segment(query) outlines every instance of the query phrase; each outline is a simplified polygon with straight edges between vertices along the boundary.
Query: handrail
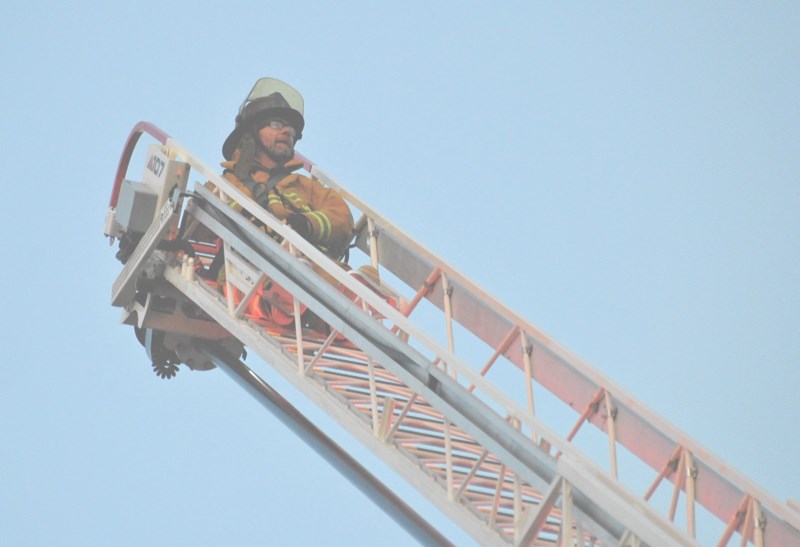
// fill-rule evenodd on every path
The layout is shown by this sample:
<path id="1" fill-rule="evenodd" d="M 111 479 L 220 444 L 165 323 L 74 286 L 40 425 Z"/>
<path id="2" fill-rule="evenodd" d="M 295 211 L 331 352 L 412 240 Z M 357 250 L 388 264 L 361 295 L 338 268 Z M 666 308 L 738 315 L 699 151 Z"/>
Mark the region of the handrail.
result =
<path id="1" fill-rule="evenodd" d="M 146 133 L 153 137 L 163 145 L 170 137 L 168 134 L 150 122 L 140 121 L 132 129 L 127 139 L 117 168 L 109 204 L 110 209 L 116 207 L 121 185 L 127 171 L 134 150 L 142 134 Z"/>

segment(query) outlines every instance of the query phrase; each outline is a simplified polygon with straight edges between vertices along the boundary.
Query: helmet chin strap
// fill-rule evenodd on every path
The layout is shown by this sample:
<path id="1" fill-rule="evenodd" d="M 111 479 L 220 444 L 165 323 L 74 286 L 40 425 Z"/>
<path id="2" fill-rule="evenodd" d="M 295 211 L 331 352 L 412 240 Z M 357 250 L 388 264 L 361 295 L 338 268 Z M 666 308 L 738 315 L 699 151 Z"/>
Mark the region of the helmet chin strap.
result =
<path id="1" fill-rule="evenodd" d="M 259 141 L 255 139 L 252 133 L 248 131 L 243 134 L 240 140 L 239 145 L 240 154 L 233 171 L 234 175 L 240 180 L 244 180 L 250 177 L 252 167 L 256 160 L 256 147 L 259 146 L 263 147 Z"/>

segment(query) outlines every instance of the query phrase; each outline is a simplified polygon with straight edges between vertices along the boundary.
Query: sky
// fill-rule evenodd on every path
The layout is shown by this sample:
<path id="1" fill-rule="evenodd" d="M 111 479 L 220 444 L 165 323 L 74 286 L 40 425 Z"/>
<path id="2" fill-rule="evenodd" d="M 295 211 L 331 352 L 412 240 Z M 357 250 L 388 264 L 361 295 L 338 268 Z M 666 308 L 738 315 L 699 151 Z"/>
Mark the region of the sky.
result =
<path id="1" fill-rule="evenodd" d="M 297 148 L 372 208 L 779 500 L 800 499 L 796 404 L 800 373 L 800 6 L 795 2 L 562 3 L 449 1 L 363 2 L 70 2 L 5 0 L 0 7 L 0 139 L 6 167 L 0 213 L 6 260 L 0 278 L 5 288 L 0 393 L 0 543 L 7 545 L 410 545 L 410 537 L 220 371 L 182 372 L 169 382 L 156 377 L 130 328 L 119 324 L 120 310 L 110 306 L 110 287 L 121 268 L 103 235 L 103 223 L 119 155 L 132 126 L 141 119 L 154 123 L 214 166 L 240 103 L 258 77 L 273 76 L 293 84 L 305 97 L 306 130 Z M 459 545 L 470 545 L 468 537 L 266 368 L 268 381 Z"/>

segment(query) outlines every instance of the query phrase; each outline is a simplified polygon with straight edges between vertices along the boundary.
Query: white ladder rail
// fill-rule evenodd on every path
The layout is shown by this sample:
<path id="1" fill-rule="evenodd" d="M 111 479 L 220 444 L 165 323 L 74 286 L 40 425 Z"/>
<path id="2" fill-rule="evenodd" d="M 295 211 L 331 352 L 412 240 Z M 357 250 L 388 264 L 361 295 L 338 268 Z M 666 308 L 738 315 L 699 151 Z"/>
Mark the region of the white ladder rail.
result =
<path id="1" fill-rule="evenodd" d="M 378 236 L 362 233 L 356 241 L 370 264 L 394 273 L 409 294 L 408 305 L 399 312 L 345 273 L 310 244 L 253 204 L 253 213 L 382 316 L 395 330 L 349 321 L 350 314 L 364 314 L 359 304 L 339 302 L 344 312 L 322 317 L 367 351 L 346 349 L 318 341 L 269 336 L 245 319 L 234 317 L 216 294 L 174 265 L 167 265 L 164 276 L 219 323 L 260 354 L 313 401 L 345 425 L 347 430 L 393 467 L 482 544 L 507 543 L 530 539 L 537 544 L 558 538 L 564 521 L 588 543 L 593 534 L 609 545 L 617 542 L 662 544 L 665 537 L 678 546 L 695 543 L 672 523 L 674 512 L 663 516 L 649 501 L 662 482 L 674 482 L 673 501 L 682 492 L 687 502 L 687 530 L 695 534 L 694 503 L 704 506 L 726 527 L 719 544 L 724 545 L 737 533 L 746 541 L 775 545 L 800 544 L 800 517 L 727 466 L 606 378 L 463 277 L 459 272 L 412 240 L 299 154 L 310 174 L 340 191 Z M 532 384 L 551 392 L 578 416 L 569 434 L 556 433 L 533 414 Z M 658 473 L 643 498 L 633 494 L 615 474 L 617 443 Z M 588 420 L 606 437 L 613 470 L 604 471 L 572 443 L 575 436 Z M 157 134 L 170 156 L 185 162 L 241 204 L 250 201 L 173 139 Z M 453 337 L 453 322 L 492 349 L 494 356 L 485 364 L 463 359 Z M 441 311 L 448 340 L 437 341 L 410 316 L 421 298 Z M 527 409 L 484 376 L 508 365 L 522 373 Z M 290 279 L 291 292 L 308 304 L 328 306 L 327 288 L 305 278 L 299 285 Z M 394 368 L 384 349 L 398 340 L 410 339 L 417 369 Z M 500 421 L 476 416 L 477 425 L 463 419 L 487 403 Z M 545 498 L 552 510 L 531 520 L 532 511 L 540 509 Z M 266 262 L 261 270 L 278 279 L 282 273 Z M 375 353 L 382 356 L 370 382 L 370 363 Z M 489 424 L 504 432 L 498 436 L 481 430 Z M 595 514 L 598 501 L 615 507 Z M 249 243 L 238 242 L 240 252 L 246 253 Z M 298 358 L 307 373 L 298 375 Z M 214 205 L 224 215 L 227 205 Z M 560 507 L 570 510 L 563 520 Z"/>
<path id="2" fill-rule="evenodd" d="M 273 255 L 267 263 L 240 241 L 233 245 L 241 255 L 262 268 L 264 272 L 302 300 L 325 320 L 360 345 L 370 347 L 367 354 L 381 356 L 378 360 L 386 366 L 395 365 L 391 373 L 407 384 L 415 384 L 413 391 L 424 394 L 424 399 L 437 402 L 438 409 L 451 413 L 449 420 L 467 426 L 470 432 L 461 434 L 462 437 L 479 437 L 482 444 L 490 446 L 492 452 L 501 454 L 500 466 L 509 466 L 524 476 L 527 483 L 533 485 L 549 484 L 556 472 L 556 460 L 543 454 L 535 456 L 540 449 L 519 433 L 502 418 L 498 422 L 479 400 L 462 388 L 447 374 L 424 364 L 426 361 L 413 356 L 413 347 L 406 347 L 400 361 L 411 356 L 417 364 L 407 368 L 395 364 L 391 351 L 383 346 L 401 343 L 397 337 L 382 335 L 387 330 L 361 312 L 360 308 L 338 293 L 334 295 L 324 294 L 331 288 L 322 280 L 315 281 L 311 270 L 302 266 L 292 271 L 296 278 L 308 277 L 298 285 L 286 273 L 292 270 L 288 261 L 295 259 L 234 211 L 219 203 L 221 212 L 227 215 L 229 220 L 243 223 L 237 228 L 248 233 L 252 241 L 262 237 L 262 252 L 268 252 L 270 247 L 286 256 Z M 598 535 L 606 534 L 606 542 L 614 542 L 629 526 L 622 526 L 619 516 L 610 517 L 608 513 L 625 513 L 626 509 L 617 504 L 601 509 L 599 505 L 585 497 L 577 500 L 575 513 Z M 638 535 L 650 536 L 653 543 L 676 534 L 672 526 L 651 515 L 652 521 L 645 530 L 637 530 Z M 340 297 L 343 311 L 338 315 L 326 315 L 324 308 L 315 308 L 310 289 L 316 289 L 321 300 L 335 301 L 334 296 Z M 191 213 L 219 234 L 231 245 L 235 237 L 200 210 L 190 209 Z M 354 408 L 370 408 L 368 372 L 363 373 L 365 384 L 357 394 L 362 399 L 353 403 Z M 459 370 L 473 384 L 486 384 L 481 378 L 462 366 Z M 543 424 L 537 424 L 534 417 L 523 416 L 524 420 L 535 426 L 546 436 L 556 440 Z M 452 474 L 452 466 L 436 462 L 433 466 Z M 198 189 L 207 201 L 213 202 L 216 198 L 203 189 Z M 238 325 L 222 324 L 226 328 L 238 336 Z M 505 525 L 494 510 L 491 514 L 500 527 Z M 417 453 L 432 456 L 429 436 L 427 450 Z M 607 519 L 606 525 L 599 526 L 592 518 Z M 674 543 L 680 545 L 692 544 L 684 537 Z M 648 508 L 641 502 L 636 510 L 648 513 Z M 499 401 L 508 408 L 514 407 L 513 401 Z M 293 340 L 287 340 L 288 351 L 296 347 Z M 581 513 L 581 507 L 588 508 L 593 517 Z M 455 366 L 459 361 L 453 356 L 446 356 Z M 413 325 L 403 324 L 404 330 L 413 330 Z M 210 310 L 206 309 L 217 321 L 222 320 Z M 536 496 L 535 489 L 529 496 L 532 503 Z M 505 476 L 499 476 L 499 481 L 505 486 Z M 569 446 L 564 445 L 563 450 L 575 452 Z M 349 315 L 351 324 L 342 323 Z M 589 469 L 590 463 L 584 459 L 584 465 Z M 524 410 L 517 409 L 515 413 L 524 414 Z M 171 274 L 167 279 L 176 282 Z M 191 299 L 199 303 L 195 294 Z M 481 387 L 488 392 L 493 391 L 487 387 Z M 440 430 L 432 436 L 441 435 Z M 502 399 L 502 394 L 494 394 Z M 440 349 L 439 354 L 447 353 Z"/>
<path id="3" fill-rule="evenodd" d="M 535 364 L 532 375 L 538 383 L 580 414 L 587 410 L 585 419 L 609 437 L 609 446 L 612 453 L 618 442 L 657 473 L 673 464 L 671 455 L 678 449 L 692 454 L 697 480 L 691 481 L 686 495 L 709 511 L 725 526 L 740 518 L 738 507 L 743 498 L 756 499 L 763 511 L 762 520 L 768 523 L 768 545 L 800 544 L 800 519 L 794 511 L 712 454 L 701 445 L 640 403 L 635 398 L 581 359 L 543 333 L 519 315 L 464 277 L 461 273 L 408 236 L 360 200 L 321 169 L 304 159 L 312 174 L 327 185 L 337 189 L 361 210 L 376 233 L 371 235 L 377 242 L 377 252 L 369 247 L 369 239 L 360 233 L 357 242 L 362 251 L 377 255 L 378 263 L 412 288 L 427 287 L 425 298 L 443 312 L 442 321 L 450 321 L 445 308 L 452 307 L 452 318 L 472 334 L 494 349 L 502 348 L 501 355 L 524 373 L 526 368 L 523 347 L 530 346 Z M 613 420 L 606 420 L 601 412 L 590 410 L 598 393 L 609 399 L 615 411 Z M 445 273 L 453 292 L 445 296 L 445 289 L 434 272 Z M 659 480 L 677 481 L 675 473 L 669 473 Z M 694 523 L 687 522 L 687 528 L 694 528 Z M 612 454 L 612 467 L 617 460 Z"/>

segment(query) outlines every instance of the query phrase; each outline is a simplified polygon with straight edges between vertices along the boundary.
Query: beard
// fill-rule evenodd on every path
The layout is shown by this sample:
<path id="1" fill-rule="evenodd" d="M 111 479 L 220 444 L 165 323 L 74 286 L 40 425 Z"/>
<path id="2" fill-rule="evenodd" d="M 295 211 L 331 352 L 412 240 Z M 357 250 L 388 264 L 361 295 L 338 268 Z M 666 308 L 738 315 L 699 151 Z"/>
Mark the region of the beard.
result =
<path id="1" fill-rule="evenodd" d="M 284 143 L 275 143 L 274 145 L 267 147 L 262 147 L 267 156 L 278 164 L 282 164 L 290 160 L 294 157 L 294 149 L 293 145 Z"/>

